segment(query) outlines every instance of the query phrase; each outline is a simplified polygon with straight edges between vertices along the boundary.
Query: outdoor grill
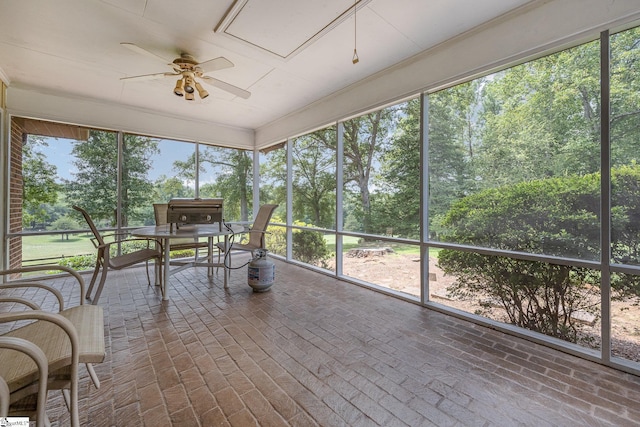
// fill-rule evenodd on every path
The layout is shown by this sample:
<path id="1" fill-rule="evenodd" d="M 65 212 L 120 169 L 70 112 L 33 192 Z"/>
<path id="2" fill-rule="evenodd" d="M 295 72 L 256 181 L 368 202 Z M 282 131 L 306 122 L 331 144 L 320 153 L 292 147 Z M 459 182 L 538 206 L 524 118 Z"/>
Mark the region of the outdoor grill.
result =
<path id="1" fill-rule="evenodd" d="M 223 199 L 212 198 L 206 199 L 197 198 L 193 199 L 181 198 L 175 198 L 168 201 L 167 214 L 167 221 L 170 225 L 172 231 L 175 223 L 176 228 L 184 224 L 211 224 L 218 223 L 221 231 L 223 218 Z"/>

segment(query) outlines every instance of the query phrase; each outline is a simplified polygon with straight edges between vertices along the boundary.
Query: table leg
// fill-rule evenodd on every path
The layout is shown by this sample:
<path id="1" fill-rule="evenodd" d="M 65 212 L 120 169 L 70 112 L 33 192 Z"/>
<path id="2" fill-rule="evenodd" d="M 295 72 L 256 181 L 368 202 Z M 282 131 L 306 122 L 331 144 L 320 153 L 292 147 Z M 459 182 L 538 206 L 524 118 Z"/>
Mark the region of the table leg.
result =
<path id="1" fill-rule="evenodd" d="M 227 270 L 225 260 L 226 262 L 226 252 L 230 250 L 229 245 L 228 238 L 228 234 L 224 234 L 224 246 L 225 250 L 223 254 L 223 270 L 224 280 L 223 278 L 224 284 L 224 289 L 228 288 L 227 279 L 228 281 L 228 272 Z"/>
<path id="2" fill-rule="evenodd" d="M 168 300 L 167 289 L 167 284 L 169 279 L 170 265 L 170 251 L 169 242 L 170 244 L 169 238 L 164 239 L 164 272 L 161 284 L 161 292 L 163 300 Z"/>
<path id="3" fill-rule="evenodd" d="M 213 276 L 213 236 L 209 236 L 211 237 L 208 237 L 208 254 L 207 258 L 208 268 L 208 275 L 209 277 Z"/>

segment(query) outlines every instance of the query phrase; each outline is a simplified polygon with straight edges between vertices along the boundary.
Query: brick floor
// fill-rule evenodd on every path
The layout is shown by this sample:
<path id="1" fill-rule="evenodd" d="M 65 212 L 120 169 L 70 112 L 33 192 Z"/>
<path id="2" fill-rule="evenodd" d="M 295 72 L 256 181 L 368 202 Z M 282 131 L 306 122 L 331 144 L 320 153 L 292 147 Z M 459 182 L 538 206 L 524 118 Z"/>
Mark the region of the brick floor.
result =
<path id="1" fill-rule="evenodd" d="M 105 308 L 106 361 L 95 368 L 103 384 L 95 391 L 83 369 L 80 391 L 81 423 L 86 426 L 370 426 L 612 426 L 640 425 L 640 378 L 630 375 L 347 283 L 298 267 L 277 261 L 276 282 L 270 292 L 256 294 L 246 285 L 246 270 L 233 271 L 228 291 L 223 289 L 220 277 L 208 278 L 205 269 L 187 269 L 170 278 L 169 301 L 161 301 L 156 288 L 147 286 L 143 267 L 112 273 L 100 301 Z M 68 416 L 59 392 L 51 392 L 47 413 L 53 427 L 68 425 Z M 57 279 L 64 290 L 68 279 Z"/>

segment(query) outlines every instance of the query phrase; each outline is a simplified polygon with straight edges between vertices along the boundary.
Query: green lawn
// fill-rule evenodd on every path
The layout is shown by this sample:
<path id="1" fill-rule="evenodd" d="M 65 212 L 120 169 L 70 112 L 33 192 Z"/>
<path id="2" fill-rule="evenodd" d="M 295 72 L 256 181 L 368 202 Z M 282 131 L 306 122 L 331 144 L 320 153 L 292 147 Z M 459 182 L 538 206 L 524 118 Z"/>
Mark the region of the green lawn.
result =
<path id="1" fill-rule="evenodd" d="M 60 235 L 53 236 L 49 235 L 43 235 L 23 237 L 23 260 L 27 263 L 31 260 L 39 259 L 68 257 L 85 254 L 95 254 L 95 249 L 87 232 L 82 234 L 70 235 L 63 240 Z M 419 246 L 415 245 L 407 245 L 386 242 L 382 245 L 390 247 L 397 253 L 415 255 L 419 255 Z M 359 238 L 350 236 L 343 236 L 343 246 L 345 251 L 357 247 L 378 245 L 376 242 L 358 243 Z M 333 235 L 324 236 L 328 248 L 331 252 L 335 252 L 335 239 Z M 436 255 L 440 249 L 432 248 L 429 255 Z"/>
<path id="2" fill-rule="evenodd" d="M 91 254 L 95 253 L 95 249 L 91 241 L 89 234 L 84 233 L 77 235 L 70 235 L 63 240 L 60 235 L 42 235 L 23 237 L 22 244 L 23 259 L 26 264 L 29 260 L 49 258 L 56 258 L 69 257 L 84 254 Z"/>

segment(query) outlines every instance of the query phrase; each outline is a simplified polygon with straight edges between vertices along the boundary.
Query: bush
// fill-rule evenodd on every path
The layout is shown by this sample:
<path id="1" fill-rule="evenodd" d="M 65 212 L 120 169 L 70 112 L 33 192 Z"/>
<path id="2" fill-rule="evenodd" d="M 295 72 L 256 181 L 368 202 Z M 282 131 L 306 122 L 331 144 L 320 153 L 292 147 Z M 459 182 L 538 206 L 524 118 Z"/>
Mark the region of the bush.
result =
<path id="1" fill-rule="evenodd" d="M 95 266 L 96 262 L 96 255 L 77 255 L 79 256 L 67 257 L 63 258 L 58 261 L 57 264 L 68 267 L 72 268 L 78 271 L 88 270 L 92 270 Z"/>
<path id="2" fill-rule="evenodd" d="M 467 299 L 478 298 L 480 308 L 475 313 L 491 317 L 495 304 L 504 309 L 509 323 L 531 330 L 572 342 L 577 342 L 582 325 L 574 317 L 577 312 L 585 312 L 599 317 L 599 289 L 597 285 L 599 274 L 592 270 L 534 261 L 530 261 L 451 250 L 442 250 L 439 254 L 438 262 L 445 274 L 456 275 L 458 280 L 448 288 L 450 295 Z"/>
<path id="3" fill-rule="evenodd" d="M 294 259 L 310 264 L 326 267 L 326 261 L 330 254 L 325 241 L 321 233 L 316 231 L 295 229 L 292 234 L 292 250 Z M 286 256 L 286 228 L 279 226 L 270 226 L 266 235 L 266 247 L 269 252 L 282 256 Z M 296 222 L 295 225 L 300 226 L 307 226 L 309 225 L 301 222 Z M 273 221 L 278 222 L 283 222 L 278 218 L 274 218 Z"/>
<path id="4" fill-rule="evenodd" d="M 271 253 L 276 254 L 282 256 L 286 256 L 286 230 L 284 227 L 276 226 L 271 226 L 267 229 L 266 240 L 266 249 Z"/>
<path id="5" fill-rule="evenodd" d="M 441 240 L 476 246 L 581 259 L 598 260 L 600 255 L 600 177 L 598 173 L 584 176 L 570 176 L 526 182 L 484 191 L 462 199 L 453 205 L 442 223 Z M 599 316 L 599 295 L 600 271 L 575 267 L 446 249 L 439 252 L 438 263 L 445 274 L 456 276 L 458 281 L 449 288 L 450 294 L 466 298 L 478 298 L 480 302 L 479 314 L 491 314 L 491 305 L 499 304 L 505 311 L 509 322 L 515 325 L 573 342 L 577 342 L 582 325 L 573 317 L 579 310 Z M 636 219 L 640 209 L 640 199 L 636 193 L 640 187 L 640 168 L 627 167 L 612 172 L 613 223 L 613 247 L 614 257 L 637 261 L 636 246 L 640 238 L 640 223 Z M 611 282 L 617 297 L 639 296 L 638 276 L 619 275 Z"/>
<path id="6" fill-rule="evenodd" d="M 52 222 L 50 226 L 46 229 L 51 230 L 63 230 L 61 231 L 70 230 L 76 230 L 80 229 L 80 226 L 76 220 L 68 216 L 64 216 L 59 218 Z M 69 233 L 62 233 L 61 236 L 62 240 L 66 239 L 69 240 Z"/>
<path id="7" fill-rule="evenodd" d="M 294 230 L 292 237 L 292 247 L 294 258 L 304 263 L 326 267 L 326 260 L 330 255 L 329 251 L 326 245 L 324 238 L 320 232 L 308 230 Z"/>

